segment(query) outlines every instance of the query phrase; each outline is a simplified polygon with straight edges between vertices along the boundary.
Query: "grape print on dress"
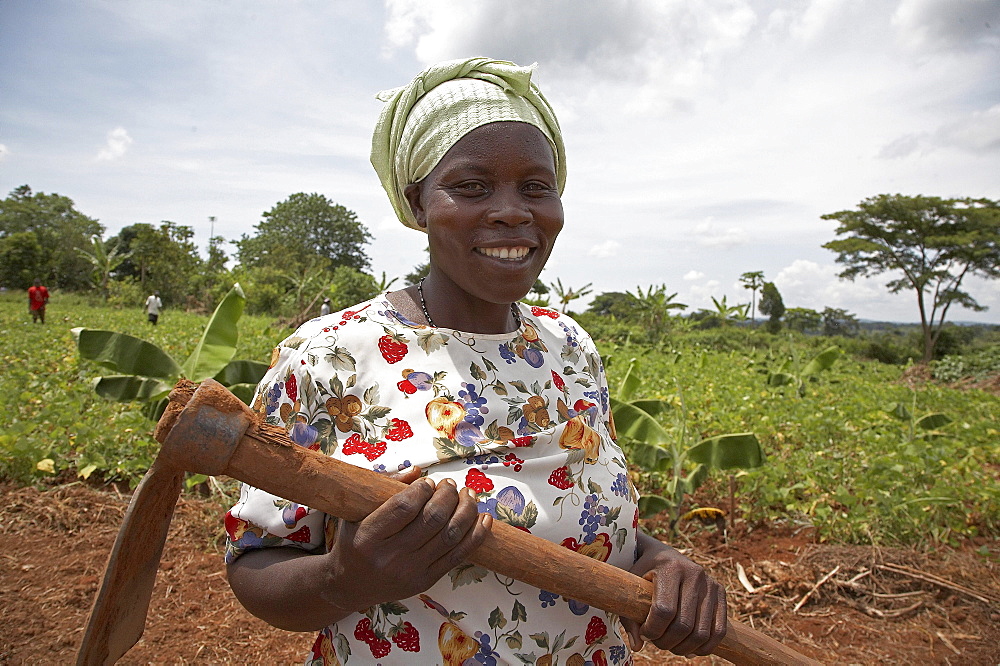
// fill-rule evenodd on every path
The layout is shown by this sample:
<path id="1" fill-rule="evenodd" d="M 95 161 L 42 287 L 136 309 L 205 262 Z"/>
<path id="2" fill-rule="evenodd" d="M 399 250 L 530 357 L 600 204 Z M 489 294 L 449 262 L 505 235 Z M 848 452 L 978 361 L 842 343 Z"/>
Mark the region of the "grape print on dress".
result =
<path id="1" fill-rule="evenodd" d="M 510 334 L 482 335 L 414 324 L 396 312 L 383 295 L 347 310 L 311 320 L 278 346 L 253 404 L 268 422 L 286 428 L 297 443 L 358 466 L 389 473 L 419 464 L 436 482 L 448 477 L 475 494 L 480 510 L 515 527 L 585 555 L 625 568 L 632 566 L 636 543 L 635 520 L 637 495 L 628 478 L 625 457 L 611 437 L 611 419 L 604 369 L 591 338 L 571 319 L 551 309 L 520 307 L 522 326 Z M 310 664 L 529 664 L 620 665 L 632 662 L 615 616 L 467 563 L 455 569 L 420 596 L 374 606 L 320 631 L 306 662 Z M 325 515 L 246 486 L 239 501 L 227 514 L 229 562 L 254 547 L 293 546 L 315 551 L 323 548 L 333 524 Z"/>

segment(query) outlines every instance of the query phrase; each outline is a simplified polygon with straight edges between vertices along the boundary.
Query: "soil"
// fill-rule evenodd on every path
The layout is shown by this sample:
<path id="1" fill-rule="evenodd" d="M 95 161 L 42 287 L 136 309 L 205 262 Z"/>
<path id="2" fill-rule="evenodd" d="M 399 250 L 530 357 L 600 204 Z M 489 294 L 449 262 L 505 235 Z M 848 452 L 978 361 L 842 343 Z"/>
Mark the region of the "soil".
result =
<path id="1" fill-rule="evenodd" d="M 736 525 L 725 541 L 715 526 L 689 528 L 683 541 L 692 548 L 688 554 L 728 586 L 732 615 L 825 664 L 1000 664 L 1000 545 L 996 541 L 932 550 L 898 549 L 818 544 L 809 529 Z M 0 484 L 0 608 L 6 629 L 0 634 L 0 664 L 64 663 L 74 659 L 105 564 L 127 505 L 128 496 L 75 483 L 41 489 Z M 155 587 L 143 638 L 119 663 L 126 664 L 186 664 L 191 662 L 258 664 L 301 663 L 313 637 L 274 629 L 246 613 L 230 592 L 224 576 L 221 549 L 221 501 L 185 496 L 177 506 Z M 641 665 L 682 663 L 686 661 L 647 645 L 634 659 Z M 724 663 L 720 658 L 708 657 L 689 660 L 697 664 Z M 738 566 L 744 568 L 746 585 L 739 581 Z"/>

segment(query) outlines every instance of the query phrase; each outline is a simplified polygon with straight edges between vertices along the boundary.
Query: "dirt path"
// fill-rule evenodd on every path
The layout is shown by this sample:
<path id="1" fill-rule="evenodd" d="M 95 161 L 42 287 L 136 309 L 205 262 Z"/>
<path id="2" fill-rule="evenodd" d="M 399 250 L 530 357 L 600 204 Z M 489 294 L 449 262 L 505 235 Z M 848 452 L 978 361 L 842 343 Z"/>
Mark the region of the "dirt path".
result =
<path id="1" fill-rule="evenodd" d="M 803 531 L 795 535 L 759 530 L 731 538 L 728 545 L 717 544 L 718 537 L 708 532 L 699 537 L 696 557 L 731 589 L 730 603 L 739 618 L 823 662 L 870 664 L 1000 664 L 1000 546 L 995 541 L 976 549 L 939 551 L 931 556 L 913 551 L 815 545 Z M 103 567 L 127 503 L 127 498 L 79 485 L 62 486 L 46 491 L 0 484 L 0 606 L 5 630 L 0 635 L 0 664 L 66 663 L 73 660 Z M 301 663 L 312 637 L 277 630 L 248 615 L 234 599 L 224 578 L 218 540 L 222 536 L 219 503 L 185 497 L 178 506 L 155 589 L 145 635 L 120 664 L 230 663 L 249 664 Z M 635 656 L 638 664 L 725 663 L 713 658 L 678 660 L 648 647 Z M 747 592 L 737 577 L 736 563 L 742 565 L 754 594 Z M 809 597 L 797 612 L 793 610 L 805 594 Z"/>

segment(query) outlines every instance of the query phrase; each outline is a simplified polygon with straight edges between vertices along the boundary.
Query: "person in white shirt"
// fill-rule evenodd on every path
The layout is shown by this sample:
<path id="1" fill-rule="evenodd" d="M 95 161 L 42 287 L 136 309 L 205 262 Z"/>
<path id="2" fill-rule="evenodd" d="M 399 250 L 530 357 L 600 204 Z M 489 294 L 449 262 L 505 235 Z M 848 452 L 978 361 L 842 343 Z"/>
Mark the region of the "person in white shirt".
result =
<path id="1" fill-rule="evenodd" d="M 157 290 L 146 299 L 145 305 L 148 316 L 148 320 L 154 327 L 157 323 L 160 310 L 163 306 L 159 295 L 159 291 Z"/>

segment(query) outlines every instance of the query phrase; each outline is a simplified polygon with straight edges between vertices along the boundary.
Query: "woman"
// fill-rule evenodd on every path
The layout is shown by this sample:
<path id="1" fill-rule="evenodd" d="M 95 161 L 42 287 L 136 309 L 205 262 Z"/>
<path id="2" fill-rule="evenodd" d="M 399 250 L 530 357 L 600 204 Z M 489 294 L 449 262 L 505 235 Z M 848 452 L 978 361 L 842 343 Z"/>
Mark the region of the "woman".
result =
<path id="1" fill-rule="evenodd" d="M 615 443 L 604 370 L 593 342 L 571 319 L 552 310 L 518 305 L 537 279 L 562 228 L 565 157 L 560 129 L 549 105 L 530 80 L 531 68 L 479 58 L 435 64 L 403 88 L 382 94 L 387 103 L 374 134 L 372 161 L 402 223 L 428 233 L 431 271 L 419 284 L 308 322 L 276 349 L 254 406 L 271 422 L 285 425 L 295 441 L 351 463 L 395 474 L 410 485 L 360 524 L 341 522 L 247 486 L 227 517 L 229 580 L 240 601 L 253 613 L 276 626 L 294 631 L 321 630 L 307 663 L 582 664 L 631 663 L 629 644 L 638 649 L 644 638 L 680 654 L 709 654 L 726 632 L 725 592 L 697 566 L 666 545 L 637 531 L 637 493 L 629 481 L 623 452 Z M 656 581 L 656 601 L 643 625 L 626 620 L 624 631 L 615 616 L 464 563 L 496 519 Z"/>

